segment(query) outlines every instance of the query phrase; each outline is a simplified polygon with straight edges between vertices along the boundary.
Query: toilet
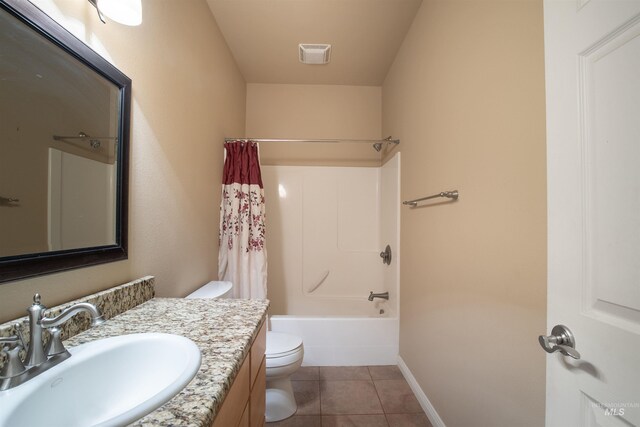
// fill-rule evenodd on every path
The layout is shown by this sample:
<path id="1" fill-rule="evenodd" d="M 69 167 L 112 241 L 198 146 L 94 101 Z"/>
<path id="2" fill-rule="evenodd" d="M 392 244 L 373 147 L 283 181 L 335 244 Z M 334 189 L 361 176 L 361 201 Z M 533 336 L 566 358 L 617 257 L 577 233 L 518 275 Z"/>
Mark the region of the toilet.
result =
<path id="1" fill-rule="evenodd" d="M 297 336 L 285 333 L 269 331 L 266 338 L 266 409 L 266 422 L 280 421 L 293 415 L 297 409 L 290 378 L 290 376 L 298 370 L 302 363 L 304 352 L 302 339 Z"/>
<path id="2" fill-rule="evenodd" d="M 290 378 L 301 366 L 304 354 L 303 343 L 300 337 L 287 333 L 268 331 L 266 335 L 266 349 L 265 353 L 266 365 L 266 405 L 265 416 L 267 422 L 273 422 L 285 419 L 293 415 L 297 409 Z M 208 298 L 212 299 L 229 298 L 232 287 L 231 282 L 212 281 L 185 297 L 189 299 Z"/>

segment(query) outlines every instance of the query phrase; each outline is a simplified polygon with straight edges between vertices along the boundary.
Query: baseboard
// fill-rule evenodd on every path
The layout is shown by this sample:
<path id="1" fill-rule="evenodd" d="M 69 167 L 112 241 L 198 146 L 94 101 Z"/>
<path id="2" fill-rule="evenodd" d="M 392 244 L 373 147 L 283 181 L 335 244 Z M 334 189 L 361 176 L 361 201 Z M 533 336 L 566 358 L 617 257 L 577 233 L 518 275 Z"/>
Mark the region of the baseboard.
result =
<path id="1" fill-rule="evenodd" d="M 415 378 L 401 357 L 399 355 L 397 364 L 420 404 L 430 421 L 433 427 L 446 427 L 443 421 L 440 417 Z"/>

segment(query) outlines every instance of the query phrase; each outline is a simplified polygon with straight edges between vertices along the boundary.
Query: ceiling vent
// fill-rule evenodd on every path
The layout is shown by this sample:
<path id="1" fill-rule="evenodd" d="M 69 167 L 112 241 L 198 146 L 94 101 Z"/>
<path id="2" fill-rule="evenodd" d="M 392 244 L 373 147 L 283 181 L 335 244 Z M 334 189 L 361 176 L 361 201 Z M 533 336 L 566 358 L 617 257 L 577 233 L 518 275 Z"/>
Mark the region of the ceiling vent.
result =
<path id="1" fill-rule="evenodd" d="M 307 64 L 326 64 L 330 62 L 331 44 L 299 44 L 299 58 L 300 62 Z"/>

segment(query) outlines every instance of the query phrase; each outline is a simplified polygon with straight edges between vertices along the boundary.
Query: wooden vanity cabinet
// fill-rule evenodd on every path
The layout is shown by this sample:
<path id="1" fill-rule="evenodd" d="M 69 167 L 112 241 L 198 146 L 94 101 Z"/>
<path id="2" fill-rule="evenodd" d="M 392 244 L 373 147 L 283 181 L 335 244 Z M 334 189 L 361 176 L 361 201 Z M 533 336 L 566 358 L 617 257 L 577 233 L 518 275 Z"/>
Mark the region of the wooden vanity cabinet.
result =
<path id="1" fill-rule="evenodd" d="M 265 358 L 266 342 L 266 320 L 262 325 L 252 344 L 250 351 L 243 362 L 239 371 L 211 427 L 263 427 L 265 422 L 266 388 L 266 362 Z"/>

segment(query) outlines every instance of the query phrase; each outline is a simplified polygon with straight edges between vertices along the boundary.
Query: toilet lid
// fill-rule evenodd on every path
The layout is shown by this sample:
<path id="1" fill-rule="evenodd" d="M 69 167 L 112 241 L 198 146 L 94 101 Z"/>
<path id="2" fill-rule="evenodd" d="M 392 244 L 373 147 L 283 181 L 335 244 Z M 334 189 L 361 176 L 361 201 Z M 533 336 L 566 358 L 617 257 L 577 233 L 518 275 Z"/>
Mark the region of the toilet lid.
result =
<path id="1" fill-rule="evenodd" d="M 292 352 L 302 346 L 302 339 L 298 336 L 284 333 L 268 331 L 267 333 L 266 348 L 266 357 L 272 357 L 281 355 Z"/>

